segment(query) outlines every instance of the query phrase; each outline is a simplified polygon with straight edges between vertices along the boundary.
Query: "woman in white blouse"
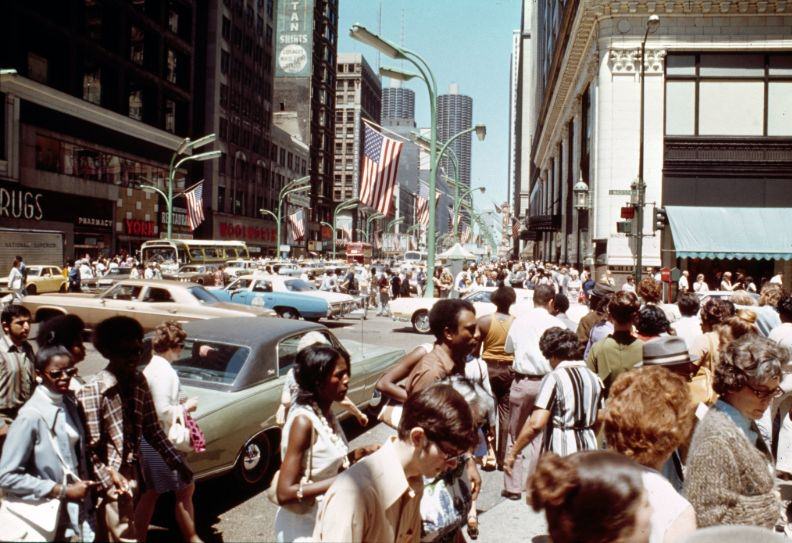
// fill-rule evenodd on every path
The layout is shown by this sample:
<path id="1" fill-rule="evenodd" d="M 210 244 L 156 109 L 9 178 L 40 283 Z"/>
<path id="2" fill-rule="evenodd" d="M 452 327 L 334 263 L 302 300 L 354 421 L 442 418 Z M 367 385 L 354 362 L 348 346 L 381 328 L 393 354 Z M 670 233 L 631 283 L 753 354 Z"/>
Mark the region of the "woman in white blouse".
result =
<path id="1" fill-rule="evenodd" d="M 135 511 L 135 526 L 140 541 L 145 541 L 151 518 L 159 495 L 168 492 L 174 492 L 176 496 L 175 517 L 186 542 L 201 542 L 196 532 L 194 518 L 194 509 L 192 499 L 195 487 L 194 482 L 185 483 L 176 472 L 170 469 L 157 451 L 141 437 L 141 470 L 143 477 L 144 489 Z M 152 344 L 153 355 L 143 372 L 149 386 L 159 421 L 166 435 L 176 417 L 184 411 L 188 412 L 196 410 L 197 404 L 196 399 L 190 399 L 181 404 L 180 396 L 180 384 L 178 375 L 171 364 L 180 357 L 186 334 L 178 323 L 170 321 L 160 325 L 155 329 Z"/>

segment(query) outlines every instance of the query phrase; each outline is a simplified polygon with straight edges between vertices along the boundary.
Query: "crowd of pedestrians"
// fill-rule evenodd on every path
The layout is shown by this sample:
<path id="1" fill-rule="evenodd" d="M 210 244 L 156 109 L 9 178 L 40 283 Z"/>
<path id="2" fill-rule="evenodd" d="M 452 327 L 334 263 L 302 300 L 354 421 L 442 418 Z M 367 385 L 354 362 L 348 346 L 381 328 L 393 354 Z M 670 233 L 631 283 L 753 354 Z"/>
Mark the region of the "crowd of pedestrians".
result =
<path id="1" fill-rule="evenodd" d="M 352 361 L 319 335 L 305 335 L 285 385 L 277 418 L 282 427 L 280 450 L 282 464 L 266 496 L 278 506 L 274 529 L 277 541 L 462 541 L 463 531 L 475 539 L 479 532 L 476 501 L 482 485 L 481 469 L 503 471 L 502 496 L 544 511 L 553 542 L 677 542 L 710 525 L 745 525 L 792 534 L 778 484 L 792 478 L 792 298 L 778 281 L 766 281 L 752 297 L 749 278 L 723 273 L 720 287 L 737 285 L 730 297 L 711 297 L 702 305 L 687 275 L 675 304 L 666 303 L 657 277 L 617 286 L 612 276 L 534 262 L 465 266 L 455 277 L 443 267 L 435 271 L 437 300 L 428 316 L 432 341 L 417 346 L 378 380 L 377 389 L 388 399 L 379 419 L 396 430 L 386 442 L 352 449 L 332 407 L 343 404 L 364 426 L 368 419 L 347 401 Z M 195 486 L 184 448 L 173 441 L 168 430 L 196 409 L 196 400 L 184 397 L 173 364 L 187 337 L 177 322 L 163 322 L 152 334 L 150 356 L 145 353 L 141 324 L 125 316 L 106 319 L 93 330 L 93 345 L 107 361 L 106 368 L 83 380 L 77 370 L 85 354 L 82 322 L 71 314 L 40 325 L 34 349 L 30 341 L 30 313 L 20 304 L 3 308 L 0 354 L 1 523 L 16 504 L 56 502 L 54 529 L 43 536 L 48 540 L 111 541 L 144 540 L 160 495 L 175 493 L 174 517 L 185 541 L 198 541 L 192 497 Z M 319 289 L 358 293 L 385 314 L 391 297 L 419 295 L 426 286 L 425 270 L 360 266 L 340 275 L 324 272 Z M 463 295 L 478 287 L 491 287 L 495 312 L 481 317 Z M 513 316 L 516 288 L 532 290 L 531 308 Z M 572 302 L 586 304 L 588 311 L 578 322 L 566 316 Z M 0 533 L 14 528 L 0 523 Z"/>

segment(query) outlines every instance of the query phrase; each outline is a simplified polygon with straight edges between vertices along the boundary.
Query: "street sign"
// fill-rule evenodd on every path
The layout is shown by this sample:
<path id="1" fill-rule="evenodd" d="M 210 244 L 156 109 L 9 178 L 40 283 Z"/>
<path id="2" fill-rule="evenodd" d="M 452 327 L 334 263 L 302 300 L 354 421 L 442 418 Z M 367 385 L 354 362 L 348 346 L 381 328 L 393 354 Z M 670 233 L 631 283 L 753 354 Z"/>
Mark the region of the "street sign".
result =
<path id="1" fill-rule="evenodd" d="M 628 189 L 622 189 L 618 190 L 609 190 L 608 194 L 611 196 L 630 196 L 632 193 L 632 191 Z"/>
<path id="2" fill-rule="evenodd" d="M 621 208 L 620 213 L 620 217 L 623 219 L 633 219 L 635 216 L 635 208 L 631 206 L 626 206 Z"/>

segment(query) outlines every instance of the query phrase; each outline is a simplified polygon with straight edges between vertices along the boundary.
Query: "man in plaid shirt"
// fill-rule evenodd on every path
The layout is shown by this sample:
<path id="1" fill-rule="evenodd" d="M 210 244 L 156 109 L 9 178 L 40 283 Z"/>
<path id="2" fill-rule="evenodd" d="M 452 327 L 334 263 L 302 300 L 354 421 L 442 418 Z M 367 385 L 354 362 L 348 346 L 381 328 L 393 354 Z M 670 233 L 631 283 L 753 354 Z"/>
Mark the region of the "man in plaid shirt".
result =
<path id="1" fill-rule="evenodd" d="M 88 380 L 79 392 L 78 397 L 84 412 L 88 436 L 88 446 L 96 478 L 101 484 L 96 533 L 98 541 L 135 541 L 133 492 L 137 486 L 139 448 L 142 435 L 158 451 L 170 468 L 176 470 L 185 482 L 191 481 L 192 473 L 181 455 L 172 445 L 160 426 L 146 378 L 137 369 L 143 353 L 143 329 L 136 320 L 126 317 L 112 317 L 100 323 L 95 330 L 94 345 L 101 354 L 109 360 L 107 367 Z M 145 540 L 146 534 L 139 534 L 141 540 Z"/>

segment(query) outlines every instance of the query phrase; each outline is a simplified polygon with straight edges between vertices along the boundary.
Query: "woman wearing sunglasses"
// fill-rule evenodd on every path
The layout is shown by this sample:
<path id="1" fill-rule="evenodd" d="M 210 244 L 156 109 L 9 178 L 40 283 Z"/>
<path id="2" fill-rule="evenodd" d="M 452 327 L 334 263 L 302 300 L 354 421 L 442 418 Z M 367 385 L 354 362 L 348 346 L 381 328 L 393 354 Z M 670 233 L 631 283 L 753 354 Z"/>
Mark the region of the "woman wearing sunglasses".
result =
<path id="1" fill-rule="evenodd" d="M 93 510 L 89 491 L 96 483 L 88 479 L 85 431 L 75 398 L 69 389 L 70 380 L 77 373 L 72 356 L 63 346 L 51 346 L 38 350 L 35 361 L 35 368 L 40 384 L 22 408 L 10 428 L 0 461 L 0 489 L 8 496 L 32 501 L 56 498 L 61 500 L 59 515 L 54 541 L 68 540 L 93 541 L 94 534 L 88 522 Z"/>
<path id="2" fill-rule="evenodd" d="M 772 458 L 768 446 L 760 435 L 756 424 L 776 396 L 780 395 L 781 364 L 788 359 L 789 353 L 774 342 L 756 334 L 748 334 L 733 341 L 721 352 L 720 361 L 715 370 L 712 387 L 721 397 L 698 424 L 691 443 L 684 486 L 684 493 L 695 509 L 699 527 L 726 524 L 755 525 L 773 529 L 779 519 L 780 504 L 772 473 Z"/>

